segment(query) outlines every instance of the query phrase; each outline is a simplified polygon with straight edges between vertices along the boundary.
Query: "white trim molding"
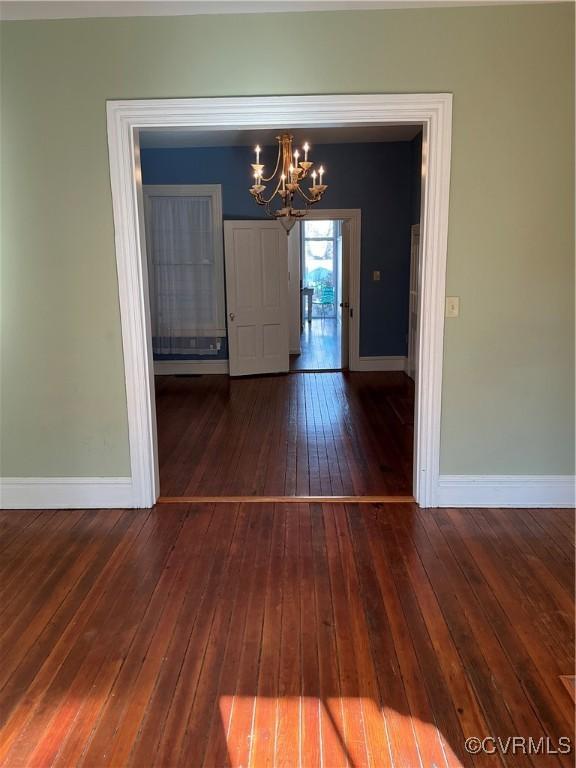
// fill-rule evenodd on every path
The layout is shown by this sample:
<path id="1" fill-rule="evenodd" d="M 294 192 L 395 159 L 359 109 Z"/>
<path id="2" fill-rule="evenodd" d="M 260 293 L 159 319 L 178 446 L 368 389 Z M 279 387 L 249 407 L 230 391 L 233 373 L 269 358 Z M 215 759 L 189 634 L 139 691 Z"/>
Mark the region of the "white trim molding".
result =
<path id="1" fill-rule="evenodd" d="M 149 127 L 182 127 L 221 130 L 227 128 L 327 127 L 397 125 L 423 125 L 421 220 L 421 285 L 419 313 L 420 320 L 416 390 L 414 480 L 414 496 L 421 506 L 435 506 L 439 471 L 445 284 L 451 149 L 452 95 L 446 93 L 394 94 L 177 99 L 114 101 L 107 102 L 107 123 L 116 253 L 125 371 L 133 502 L 133 506 L 152 506 L 159 496 L 157 446 L 145 246 L 143 234 L 138 129 Z"/>
<path id="2" fill-rule="evenodd" d="M 407 362 L 406 356 L 366 356 L 358 358 L 354 366 L 353 370 L 360 371 L 405 371 Z"/>
<path id="3" fill-rule="evenodd" d="M 538 476 L 504 475 L 482 476 L 458 475 L 441 475 L 438 482 L 437 507 L 519 507 L 536 508 L 565 507 L 570 508 L 576 506 L 576 477 L 567 475 L 555 476 Z"/>
<path id="4" fill-rule="evenodd" d="M 130 477 L 66 477 L 62 478 L 49 477 L 45 478 L 0 478 L 0 509 L 76 509 L 99 508 L 119 508 L 134 507 L 132 481 Z"/>
<path id="5" fill-rule="evenodd" d="M 155 375 L 193 375 L 216 374 L 228 374 L 229 370 L 228 359 L 221 359 L 217 360 L 192 360 L 180 361 L 176 360 L 154 361 L 154 371 Z"/>

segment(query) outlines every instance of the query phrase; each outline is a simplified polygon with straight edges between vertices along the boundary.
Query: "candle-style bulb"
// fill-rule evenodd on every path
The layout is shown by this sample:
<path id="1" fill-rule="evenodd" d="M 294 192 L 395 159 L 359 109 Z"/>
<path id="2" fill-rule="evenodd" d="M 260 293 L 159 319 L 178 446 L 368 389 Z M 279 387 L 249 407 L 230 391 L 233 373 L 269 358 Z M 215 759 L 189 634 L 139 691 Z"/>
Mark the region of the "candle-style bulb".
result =
<path id="1" fill-rule="evenodd" d="M 256 155 L 256 164 L 259 164 L 259 159 L 261 151 L 261 149 L 259 145 L 256 145 L 255 149 Z"/>
<path id="2" fill-rule="evenodd" d="M 319 171 L 319 183 L 322 184 L 322 178 L 325 172 L 323 166 L 320 166 Z"/>
<path id="3" fill-rule="evenodd" d="M 294 153 L 294 157 L 296 165 L 297 167 L 298 163 L 299 155 L 299 151 L 297 150 L 295 150 Z"/>
<path id="4" fill-rule="evenodd" d="M 315 170 L 314 170 L 311 175 L 313 180 L 313 184 L 315 187 L 316 183 L 316 180 L 317 174 Z"/>
<path id="5" fill-rule="evenodd" d="M 304 161 L 307 162 L 308 158 L 309 145 L 307 142 L 303 145 L 304 155 Z"/>

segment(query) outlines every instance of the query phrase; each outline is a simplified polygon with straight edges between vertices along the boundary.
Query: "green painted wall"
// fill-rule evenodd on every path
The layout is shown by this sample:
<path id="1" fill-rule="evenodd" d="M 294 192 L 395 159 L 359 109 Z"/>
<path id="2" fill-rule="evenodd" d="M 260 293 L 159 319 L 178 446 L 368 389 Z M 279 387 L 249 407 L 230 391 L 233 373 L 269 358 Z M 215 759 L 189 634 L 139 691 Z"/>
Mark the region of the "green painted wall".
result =
<path id="1" fill-rule="evenodd" d="M 9 476 L 101 476 L 129 474 L 127 427 L 105 122 L 105 100 L 119 98 L 387 92 L 449 91 L 454 94 L 453 149 L 447 292 L 461 297 L 461 318 L 446 322 L 441 465 L 443 473 L 488 474 L 560 474 L 573 472 L 573 209 L 574 7 L 567 4 L 318 14 L 14 22 L 4 22 L 1 29 L 2 229 L 2 474 Z M 298 53 L 287 67 L 277 48 L 278 29 L 283 40 L 297 42 Z"/>

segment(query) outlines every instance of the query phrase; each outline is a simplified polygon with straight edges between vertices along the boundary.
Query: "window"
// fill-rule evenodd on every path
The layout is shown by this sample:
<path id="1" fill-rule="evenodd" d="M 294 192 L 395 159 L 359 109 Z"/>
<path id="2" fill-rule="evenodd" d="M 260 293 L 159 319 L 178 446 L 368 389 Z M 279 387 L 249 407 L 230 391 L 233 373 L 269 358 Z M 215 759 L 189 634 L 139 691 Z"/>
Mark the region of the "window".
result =
<path id="1" fill-rule="evenodd" d="M 337 316 L 337 308 L 339 304 L 339 292 L 340 276 L 338 272 L 339 255 L 341 243 L 341 221 L 321 220 L 308 219 L 303 222 L 302 231 L 302 271 L 303 287 L 314 289 L 312 318 L 333 318 Z"/>
<path id="2" fill-rule="evenodd" d="M 153 350 L 156 359 L 216 355 L 222 347 L 222 339 L 226 337 L 224 310 L 224 288 L 221 197 L 220 185 L 189 185 L 185 186 L 144 186 L 145 215 Z"/>

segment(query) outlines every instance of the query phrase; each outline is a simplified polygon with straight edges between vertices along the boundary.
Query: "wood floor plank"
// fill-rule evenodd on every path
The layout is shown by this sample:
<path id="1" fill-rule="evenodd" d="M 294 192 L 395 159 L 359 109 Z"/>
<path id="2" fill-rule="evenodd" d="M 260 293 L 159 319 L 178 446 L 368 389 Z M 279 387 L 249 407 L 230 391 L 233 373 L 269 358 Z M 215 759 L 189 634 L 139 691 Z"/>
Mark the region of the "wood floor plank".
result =
<path id="1" fill-rule="evenodd" d="M 449 745 L 438 729 L 436 715 L 423 681 L 427 670 L 420 666 L 416 649 L 411 636 L 412 632 L 403 612 L 401 601 L 395 586 L 394 576 L 387 557 L 379 542 L 377 522 L 375 514 L 364 514 L 363 520 L 366 530 L 368 544 L 390 628 L 402 678 L 419 754 L 423 765 L 450 766 L 458 763 Z"/>
<path id="2" fill-rule="evenodd" d="M 466 546 L 467 537 L 463 538 L 460 531 L 455 527 L 447 512 L 442 511 L 435 514 L 435 521 L 451 550 L 453 556 L 476 596 L 489 622 L 494 629 L 502 646 L 531 702 L 533 708 L 549 735 L 560 736 L 567 732 L 571 716 L 571 710 L 566 714 L 566 700 L 558 699 L 549 689 L 550 675 L 545 665 L 538 657 L 536 661 L 530 656 L 531 634 L 527 645 L 521 621 L 516 617 L 512 617 L 501 603 L 498 590 L 493 591 L 493 586 L 484 569 L 470 555 Z"/>
<path id="3" fill-rule="evenodd" d="M 318 635 L 318 610 L 315 586 L 314 563 L 314 555 L 312 543 L 312 523 L 309 505 L 302 505 L 298 507 L 300 515 L 300 626 L 301 648 L 301 716 L 300 721 L 301 741 L 301 760 L 302 768 L 318 768 L 321 764 L 320 731 L 321 701 L 318 694 L 320 687 L 319 654 L 317 639 Z"/>
<path id="4" fill-rule="evenodd" d="M 530 514 L 529 510 L 511 509 L 507 516 L 500 516 L 500 523 L 505 525 L 509 532 L 519 526 L 521 530 L 521 536 L 516 535 L 516 541 L 523 549 L 527 557 L 531 557 L 528 551 L 532 550 L 537 559 L 544 565 L 557 580 L 560 585 L 569 593 L 573 605 L 574 599 L 574 576 L 571 558 L 572 552 L 567 553 L 557 545 L 553 538 L 549 534 L 548 527 L 539 522 Z M 572 535 L 571 539 L 574 546 L 574 539 Z"/>
<path id="5" fill-rule="evenodd" d="M 388 404 L 390 397 L 400 397 L 413 405 L 413 384 L 405 374 L 396 372 L 329 372 L 238 378 L 210 375 L 193 377 L 161 376 L 156 379 L 158 388 L 156 406 L 159 440 L 160 483 L 164 497 L 260 496 L 411 495 L 412 426 L 405 423 Z"/>
<path id="6" fill-rule="evenodd" d="M 517 606 L 517 610 L 522 610 L 532 616 L 532 631 L 540 635 L 543 645 L 548 648 L 551 656 L 557 660 L 560 669 L 564 669 L 570 664 L 571 656 L 570 649 L 566 647 L 564 639 L 570 630 L 566 618 L 558 609 L 553 591 L 546 588 L 540 579 L 534 579 L 532 572 L 509 539 L 504 538 L 504 543 L 508 545 L 503 548 L 509 584 L 515 582 L 518 590 L 523 589 L 525 596 L 521 606 Z M 465 518 L 483 532 L 485 541 L 499 540 L 500 534 L 489 525 L 483 510 L 471 510 Z"/>
<path id="7" fill-rule="evenodd" d="M 548 687 L 555 705 L 552 710 L 560 720 L 564 719 L 567 728 L 566 705 L 571 713 L 571 703 L 567 697 L 567 693 L 560 680 L 560 675 L 568 674 L 572 671 L 563 666 L 551 652 L 543 632 L 534 632 L 534 610 L 524 605 L 524 600 L 519 598 L 525 594 L 524 587 L 508 579 L 508 566 L 503 556 L 504 550 L 498 551 L 491 539 L 483 539 L 482 532 L 475 527 L 475 522 L 469 512 L 449 509 L 447 515 L 460 534 L 460 538 L 468 550 L 474 562 L 482 572 L 503 610 L 514 624 L 516 632 L 536 668 L 547 671 L 545 687 L 538 687 L 543 695 Z"/>
<path id="8" fill-rule="evenodd" d="M 442 617 L 441 607 L 414 544 L 401 520 L 395 517 L 392 522 L 391 533 L 393 537 L 395 551 L 401 556 L 409 579 L 412 585 L 433 646 L 446 683 L 460 719 L 465 738 L 483 733 L 489 733 L 489 729 L 480 703 L 466 675 L 454 675 L 454 670 L 459 670 L 462 666 L 459 654 L 449 629 Z M 484 764 L 490 761 L 482 754 L 475 756 L 475 763 Z"/>
<path id="9" fill-rule="evenodd" d="M 182 609 L 172 633 L 165 658 L 170 660 L 169 664 L 163 663 L 158 670 L 155 687 L 148 701 L 147 711 L 143 717 L 137 737 L 127 764 L 136 767 L 146 763 L 156 753 L 181 675 L 184 662 L 186 658 L 199 616 L 204 609 L 208 610 L 209 603 L 212 598 L 211 591 L 214 587 L 214 575 L 221 566 L 221 561 L 226 553 L 226 533 L 234 516 L 234 508 L 213 507 L 209 508 L 211 516 L 207 531 L 201 543 L 201 551 L 194 559 L 190 560 L 187 571 L 188 583 Z M 193 513 L 202 514 L 204 507 L 193 507 Z"/>
<path id="10" fill-rule="evenodd" d="M 278 697 L 276 711 L 276 729 L 274 751 L 276 756 L 275 765 L 279 768 L 292 768 L 300 763 L 301 671 L 300 603 L 300 593 L 298 584 L 299 566 L 299 525 L 300 515 L 291 515 L 287 509 L 281 509 L 286 522 L 285 546 L 282 575 L 282 617 L 279 641 L 280 647 L 278 685 Z"/>
<path id="11" fill-rule="evenodd" d="M 52 562 L 55 569 L 61 561 L 59 555 L 66 551 L 67 542 L 74 537 L 73 529 L 75 525 L 81 522 L 84 516 L 82 510 L 75 510 L 71 516 L 63 510 L 55 510 L 53 515 L 47 512 L 48 523 L 37 530 L 31 528 L 30 535 L 21 537 L 18 541 L 18 546 L 3 553 L 0 559 L 0 622 L 4 614 L 7 624 L 10 620 L 7 613 L 15 596 L 21 605 L 26 604 L 36 591 L 40 571 L 43 579 L 47 577 L 46 562 Z M 30 552 L 29 556 L 23 557 L 23 552 Z M 15 583 L 19 584 L 17 591 L 13 587 Z"/>
<path id="12" fill-rule="evenodd" d="M 222 728 L 219 705 L 219 695 L 228 654 L 233 655 L 230 664 L 234 665 L 235 636 L 238 630 L 238 622 L 245 608 L 245 594 L 248 588 L 250 577 L 248 563 L 253 563 L 256 556 L 254 544 L 258 537 L 257 526 L 251 526 L 250 508 L 246 505 L 240 509 L 237 529 L 230 555 L 230 561 L 226 580 L 223 584 L 223 592 L 214 614 L 193 700 L 193 705 L 190 709 L 180 755 L 177 760 L 188 765 L 201 766 L 203 761 L 206 748 L 206 742 L 213 718 L 218 717 Z"/>
<path id="13" fill-rule="evenodd" d="M 483 615 L 481 604 L 474 605 L 474 596 L 451 557 L 449 549 L 439 540 L 432 520 L 417 513 L 415 517 L 413 536 L 417 538 L 419 554 L 430 581 L 441 604 L 444 618 L 459 652 L 463 667 L 478 697 L 483 703 L 483 712 L 491 733 L 504 733 L 541 736 L 542 728 L 517 679 L 514 671 L 502 650 L 497 638 Z M 524 755 L 512 755 L 510 761 L 512 765 L 531 765 L 532 761 Z"/>
<path id="14" fill-rule="evenodd" d="M 254 567 L 250 569 L 250 585 L 245 595 L 247 611 L 244 617 L 244 629 L 235 630 L 235 639 L 224 670 L 221 688 L 224 693 L 220 696 L 219 711 L 213 718 L 204 759 L 204 768 L 217 768 L 222 765 L 247 766 L 249 761 L 252 727 L 255 702 L 255 691 L 257 687 L 264 616 L 266 579 L 270 565 L 274 511 L 272 507 L 251 513 L 258 519 L 255 527 L 258 532 L 255 538 L 256 550 L 253 556 Z"/>
<path id="15" fill-rule="evenodd" d="M 29 510 L 23 509 L 21 510 L 0 510 L 0 566 L 5 562 L 4 553 L 15 545 L 19 547 L 22 540 L 30 531 L 34 537 L 42 526 L 51 518 L 49 513 L 53 513 L 57 510 L 41 510 L 37 509 Z"/>
<path id="16" fill-rule="evenodd" d="M 147 612 L 153 619 L 149 622 L 150 630 L 146 632 L 146 617 L 139 627 L 138 634 L 129 650 L 130 656 L 143 658 L 141 666 L 124 664 L 112 688 L 112 696 L 116 701 L 128 698 L 128 704 L 114 719 L 104 713 L 102 719 L 107 721 L 107 729 L 102 738 L 106 742 L 110 765 L 126 765 L 155 685 L 159 669 L 165 656 L 169 642 L 180 617 L 186 596 L 186 587 L 189 576 L 187 565 L 190 558 L 200 558 L 206 532 L 212 519 L 213 510 L 205 509 L 195 514 L 189 511 L 173 547 L 167 566 L 163 574 L 168 574 L 166 579 L 159 581 Z"/>
<path id="17" fill-rule="evenodd" d="M 59 515 L 63 510 L 51 509 L 37 510 L 12 510 L 3 512 L 5 516 L 10 515 L 4 522 L 2 526 L 2 535 L 0 539 L 0 573 L 5 569 L 11 569 L 14 562 L 22 562 L 22 554 L 41 534 L 42 529 L 48 527 L 51 520 L 58 519 Z M 29 512 L 32 511 L 37 512 L 33 516 L 25 514 L 20 517 L 21 512 Z"/>
<path id="18" fill-rule="evenodd" d="M 354 559 L 354 569 L 357 574 L 358 584 L 351 587 L 350 596 L 358 595 L 359 601 L 358 608 L 352 607 L 353 615 L 370 617 L 365 629 L 366 641 L 371 652 L 374 680 L 376 687 L 369 697 L 373 704 L 365 708 L 366 723 L 369 728 L 371 712 L 378 710 L 380 731 L 379 741 L 380 763 L 387 764 L 386 746 L 388 747 L 390 763 L 394 766 L 414 766 L 420 763 L 419 753 L 403 681 L 388 617 L 379 588 L 361 514 L 354 510 L 346 519 L 350 536 L 341 536 L 341 543 L 350 542 L 351 555 Z M 371 747 L 376 752 L 374 742 Z"/>
<path id="19" fill-rule="evenodd" d="M 341 358 L 341 322 L 334 318 L 320 317 L 304 322 L 300 339 L 300 354 L 290 355 L 290 371 L 302 370 L 315 371 L 339 369 L 342 363 Z"/>
<path id="20" fill-rule="evenodd" d="M 97 554 L 99 546 L 98 538 L 89 535 L 103 523 L 94 515 L 85 515 L 78 523 L 78 529 L 73 525 L 74 533 L 60 557 L 49 559 L 45 577 L 32 594 L 26 593 L 26 601 L 10 600 L 8 610 L 4 613 L 0 641 L 4 650 L 3 663 L 0 669 L 0 689 L 5 685 L 10 676 L 23 659 L 32 646 L 37 642 L 51 618 L 55 615 L 70 593 L 81 579 L 83 574 Z M 51 567 L 55 559 L 57 564 Z"/>
<path id="21" fill-rule="evenodd" d="M 394 537 L 394 523 L 399 508 L 387 507 L 380 508 L 371 521 L 370 531 L 376 545 L 382 548 L 395 587 L 402 605 L 403 612 L 422 671 L 422 682 L 426 690 L 434 712 L 434 721 L 441 733 L 447 760 L 452 765 L 457 758 L 458 765 L 470 766 L 474 759 L 464 751 L 464 737 L 460 709 L 450 690 L 449 682 L 437 660 L 437 652 L 434 646 L 419 603 L 418 592 L 410 578 L 403 556 L 402 550 L 397 546 Z M 412 517 L 415 510 L 411 509 L 408 516 L 409 521 Z"/>
<path id="22" fill-rule="evenodd" d="M 228 525 L 223 527 L 223 535 L 219 547 L 215 548 L 215 566 L 210 573 L 210 581 L 206 590 L 205 610 L 200 611 L 190 638 L 178 680 L 157 748 L 155 759 L 160 765 L 179 764 L 186 735 L 186 728 L 194 703 L 198 682 L 202 669 L 203 660 L 210 640 L 212 625 L 221 600 L 226 596 L 229 589 L 231 576 L 230 565 L 238 555 L 239 541 L 235 539 L 235 532 L 244 527 L 246 520 L 245 510 L 237 507 Z M 238 525 L 242 513 L 242 526 Z"/>
<path id="23" fill-rule="evenodd" d="M 368 751 L 364 709 L 369 705 L 363 697 L 357 696 L 360 687 L 356 654 L 354 632 L 349 631 L 355 607 L 350 593 L 356 588 L 355 580 L 349 573 L 350 563 L 346 555 L 339 546 L 338 531 L 333 507 L 326 507 L 324 517 L 327 557 L 332 591 L 336 641 L 346 747 L 351 765 L 361 767 L 370 765 L 370 757 Z M 384 723 L 378 718 L 379 729 L 384 735 Z"/>
<path id="24" fill-rule="evenodd" d="M 281 624 L 282 599 L 281 580 L 283 555 L 285 548 L 286 521 L 281 508 L 276 506 L 274 512 L 271 555 L 266 587 L 263 626 L 261 641 L 259 672 L 257 684 L 250 745 L 249 764 L 251 768 L 265 768 L 274 764 L 274 747 L 276 731 L 276 711 L 278 692 L 278 679 L 280 655 L 280 649 L 277 641 L 279 628 Z"/>
<path id="25" fill-rule="evenodd" d="M 2 723 L 2 740 L 0 751 L 0 763 L 17 736 L 22 733 L 28 722 L 32 719 L 64 662 L 79 647 L 82 652 L 82 643 L 77 642 L 100 600 L 103 599 L 117 569 L 121 564 L 126 553 L 140 534 L 149 514 L 124 512 L 117 526 L 101 542 L 101 559 L 94 562 L 92 571 L 88 571 L 69 601 L 64 602 L 26 655 L 25 660 L 14 672 L 1 692 L 0 718 Z M 23 691 L 26 695 L 26 707 L 21 706 Z M 110 611 L 110 604 L 105 607 Z"/>
<path id="26" fill-rule="evenodd" d="M 574 755 L 468 754 L 463 746 L 466 736 L 523 736 L 557 745 L 561 736 L 572 736 L 574 703 L 563 678 L 574 673 L 573 589 L 566 582 L 565 568 L 574 564 L 560 540 L 572 541 L 569 519 L 549 530 L 546 516 L 527 519 L 516 510 L 421 510 L 411 504 L 311 504 L 296 502 L 197 505 L 173 504 L 151 510 L 88 511 L 22 517 L 28 549 L 13 548 L 5 589 L 12 610 L 1 650 L 9 665 L 0 694 L 0 767 L 7 768 L 67 768 L 71 766 L 129 768 L 249 767 L 452 768 L 483 766 L 571 766 Z M 343 477 L 331 464 L 334 439 L 320 389 L 311 396 L 319 479 Z M 259 463 L 258 482 L 266 483 L 271 465 L 260 449 L 246 461 L 234 448 L 226 457 L 227 466 L 244 472 L 252 461 Z M 284 413 L 252 424 L 269 423 L 268 443 L 280 441 Z M 29 562 L 38 578 L 24 581 L 33 610 L 15 594 Z M 362 461 L 374 461 L 374 450 L 349 443 Z M 57 537 L 69 536 L 65 554 L 59 558 Z M 248 413 L 253 412 L 256 390 L 250 384 Z M 270 412 L 279 402 L 270 389 Z"/>
<path id="27" fill-rule="evenodd" d="M 321 702 L 320 713 L 320 733 L 322 764 L 337 767 L 350 765 L 345 739 L 344 715 L 342 703 L 342 696 L 339 676 L 333 602 L 330 583 L 324 528 L 323 510 L 320 505 L 311 505 L 312 542 L 316 606 L 317 612 L 317 641 L 319 665 L 319 687 L 318 696 Z"/>
<path id="28" fill-rule="evenodd" d="M 25 756 L 28 750 L 33 749 L 44 731 L 50 727 L 50 723 L 64 710 L 66 717 L 74 717 L 77 711 L 92 699 L 87 693 L 97 672 L 102 657 L 101 648 L 107 648 L 106 635 L 115 631 L 119 605 L 123 620 L 127 614 L 121 598 L 135 589 L 134 580 L 130 580 L 130 564 L 124 561 L 122 588 L 109 592 L 106 586 L 94 611 L 86 610 L 82 616 L 80 626 L 68 625 L 65 634 L 66 638 L 56 658 L 61 662 L 42 669 L 42 680 L 36 688 L 32 711 L 28 711 L 27 726 L 18 728 L 18 742 L 13 749 L 14 755 Z M 152 516 L 144 514 L 143 521 L 146 535 L 136 537 L 136 554 L 145 552 L 148 538 L 154 531 L 153 525 L 148 525 Z M 15 710 L 12 720 L 16 729 L 19 710 Z M 171 528 L 170 520 L 162 521 L 162 527 Z M 97 632 L 99 637 L 99 645 L 91 643 Z M 122 549 L 120 556 L 126 557 L 130 549 Z M 96 723 L 92 720 L 89 724 L 91 730 Z M 12 761 L 9 755 L 7 759 L 8 766 Z M 138 588 L 145 589 L 145 585 L 138 584 Z M 68 644 L 73 637 L 75 642 Z M 77 688 L 83 693 L 78 694 Z"/>
<path id="29" fill-rule="evenodd" d="M 574 600 L 574 582 L 567 590 L 555 575 L 557 559 L 547 557 L 547 551 L 541 549 L 539 541 L 534 541 L 524 527 L 523 536 L 518 536 L 519 528 L 523 526 L 522 520 L 513 519 L 511 515 L 504 516 L 495 514 L 493 510 L 485 509 L 482 514 L 492 528 L 506 545 L 507 550 L 515 552 L 519 563 L 524 584 L 529 577 L 532 581 L 531 595 L 538 595 L 551 619 L 559 619 L 558 628 L 562 641 L 573 628 L 571 617 Z M 548 603 L 552 597 L 552 604 Z"/>
<path id="30" fill-rule="evenodd" d="M 468 642 L 459 644 L 465 668 L 473 670 L 475 685 L 484 689 L 493 688 L 493 692 L 483 696 L 485 702 L 496 698 L 496 702 L 484 707 L 488 720 L 499 711 L 498 699 L 504 703 L 514 724 L 506 731 L 538 739 L 546 735 L 546 730 L 517 670 L 515 657 L 508 654 L 503 639 L 490 620 L 490 613 L 486 609 L 485 600 L 481 602 L 458 565 L 457 559 L 444 538 L 438 536 L 439 526 L 436 518 L 420 514 L 418 518 L 431 546 L 428 559 L 428 573 L 437 572 L 443 568 L 446 572 L 445 584 L 455 592 L 460 608 L 456 602 L 453 607 L 454 616 L 447 619 L 451 625 L 462 623 L 468 638 L 474 638 L 476 649 Z M 473 660 L 473 654 L 484 656 L 484 661 Z M 504 732 L 503 726 L 494 725 L 492 729 Z M 455 626 L 453 636 L 460 630 Z M 557 763 L 566 759 L 559 757 Z M 484 676 L 484 680 L 479 679 L 480 674 Z M 465 617 L 466 627 L 461 617 Z M 526 760 L 527 765 L 534 761 Z M 442 564 L 439 569 L 438 562 Z"/>

